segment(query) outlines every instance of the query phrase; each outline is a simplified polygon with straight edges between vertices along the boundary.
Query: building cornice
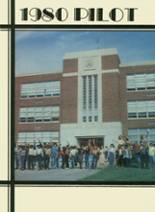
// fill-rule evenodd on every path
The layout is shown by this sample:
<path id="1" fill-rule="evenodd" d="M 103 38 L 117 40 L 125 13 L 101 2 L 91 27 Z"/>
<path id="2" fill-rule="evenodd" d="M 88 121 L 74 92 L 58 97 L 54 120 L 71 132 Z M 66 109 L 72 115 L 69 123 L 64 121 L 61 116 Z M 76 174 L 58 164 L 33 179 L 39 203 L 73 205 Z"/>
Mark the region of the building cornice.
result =
<path id="1" fill-rule="evenodd" d="M 97 56 L 101 55 L 99 56 L 115 55 L 118 55 L 117 49 L 113 48 L 109 48 L 111 49 L 98 49 L 86 51 L 74 52 L 69 53 L 65 54 L 64 59 L 73 59 L 83 57 Z"/>
<path id="2" fill-rule="evenodd" d="M 71 77 L 78 76 L 78 73 L 76 72 L 72 72 L 70 73 L 63 73 L 63 75 L 61 76 L 66 77 Z"/>
<path id="3" fill-rule="evenodd" d="M 35 76 L 46 75 L 59 74 L 59 75 L 63 73 L 62 70 L 59 70 L 57 71 L 45 73 L 41 72 L 43 73 L 30 73 L 24 74 L 26 73 L 22 74 L 16 74 L 15 78 L 16 77 L 24 77 Z"/>
<path id="4" fill-rule="evenodd" d="M 155 65 L 155 61 L 147 61 L 143 62 L 145 61 L 139 61 L 141 62 L 137 62 L 125 64 L 120 64 L 119 66 L 120 68 L 123 67 L 121 68 L 125 67 L 129 67 L 138 66 L 142 66 Z"/>
<path id="5" fill-rule="evenodd" d="M 104 74 L 111 73 L 120 73 L 119 69 L 109 69 L 107 70 L 102 70 L 103 75 Z"/>

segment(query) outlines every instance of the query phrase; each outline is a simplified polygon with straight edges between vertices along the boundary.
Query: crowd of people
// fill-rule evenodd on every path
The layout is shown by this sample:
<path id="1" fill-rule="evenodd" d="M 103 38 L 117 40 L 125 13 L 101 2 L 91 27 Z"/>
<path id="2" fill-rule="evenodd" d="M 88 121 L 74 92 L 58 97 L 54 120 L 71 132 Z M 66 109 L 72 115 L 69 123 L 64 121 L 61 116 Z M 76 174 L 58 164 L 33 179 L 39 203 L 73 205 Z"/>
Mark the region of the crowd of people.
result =
<path id="1" fill-rule="evenodd" d="M 142 135 L 139 143 L 134 143 L 127 138 L 123 136 L 119 136 L 118 140 L 116 145 L 112 144 L 104 147 L 96 144 L 95 141 L 88 141 L 87 145 L 79 146 L 72 146 L 68 145 L 61 147 L 61 145 L 56 143 L 52 143 L 42 144 L 41 142 L 35 145 L 36 144 L 18 144 L 15 149 L 15 168 L 22 170 L 41 170 L 54 169 L 63 168 L 61 169 L 70 168 L 72 169 L 77 168 L 83 169 L 81 168 L 90 169 L 103 168 L 107 166 L 114 167 L 130 167 L 149 168 L 153 168 L 155 165 L 155 144 L 147 142 Z"/>
<path id="2" fill-rule="evenodd" d="M 150 143 L 145 139 L 146 138 L 142 135 L 141 134 L 139 143 L 135 143 L 131 142 L 128 138 L 125 137 L 123 140 L 123 136 L 119 136 L 118 143 L 116 151 L 116 163 L 117 167 L 123 167 L 121 166 L 130 167 L 139 167 L 143 169 L 144 168 L 148 169 L 149 168 L 153 168 L 155 165 L 155 143 Z"/>

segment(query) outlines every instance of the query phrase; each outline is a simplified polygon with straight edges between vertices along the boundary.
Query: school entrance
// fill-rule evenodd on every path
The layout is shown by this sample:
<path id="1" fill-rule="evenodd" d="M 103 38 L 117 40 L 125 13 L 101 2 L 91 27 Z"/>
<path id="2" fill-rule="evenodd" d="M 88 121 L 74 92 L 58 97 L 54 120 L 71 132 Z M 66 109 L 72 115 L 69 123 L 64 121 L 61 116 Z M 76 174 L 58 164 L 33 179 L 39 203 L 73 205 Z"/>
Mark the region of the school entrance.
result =
<path id="1" fill-rule="evenodd" d="M 77 136 L 76 139 L 77 137 L 77 141 L 80 147 L 81 146 L 85 146 L 89 144 L 99 146 L 99 147 L 103 146 L 104 148 L 104 136 L 90 136 L 92 137 L 88 136 Z"/>

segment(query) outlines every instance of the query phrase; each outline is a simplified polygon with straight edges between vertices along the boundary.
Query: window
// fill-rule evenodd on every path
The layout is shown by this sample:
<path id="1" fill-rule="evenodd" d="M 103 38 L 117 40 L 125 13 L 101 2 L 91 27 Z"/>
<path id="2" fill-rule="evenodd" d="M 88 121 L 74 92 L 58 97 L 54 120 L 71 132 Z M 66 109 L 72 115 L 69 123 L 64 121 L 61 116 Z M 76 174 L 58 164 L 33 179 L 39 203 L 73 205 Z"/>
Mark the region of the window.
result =
<path id="1" fill-rule="evenodd" d="M 153 143 L 154 142 L 155 144 L 155 128 L 147 128 L 149 129 L 145 128 L 138 128 L 140 129 L 136 128 L 132 128 L 134 129 L 129 129 L 128 132 L 128 137 L 134 142 L 138 143 L 140 140 L 140 136 L 142 135 L 146 137 L 144 138 L 148 140 L 148 141 Z"/>
<path id="2" fill-rule="evenodd" d="M 87 121 L 87 117 L 85 116 L 83 116 L 83 122 L 86 122 Z"/>
<path id="3" fill-rule="evenodd" d="M 21 87 L 21 98 L 38 98 L 54 96 L 60 96 L 60 81 L 53 81 L 49 82 L 42 82 L 36 83 L 22 84 Z"/>
<path id="4" fill-rule="evenodd" d="M 133 75 L 128 75 L 127 78 L 127 89 L 130 90 L 135 90 L 135 79 Z"/>
<path id="5" fill-rule="evenodd" d="M 94 75 L 94 105 L 97 110 L 98 106 L 98 86 L 97 88 L 98 84 L 97 79 L 98 81 L 97 75 Z"/>
<path id="6" fill-rule="evenodd" d="M 87 98 L 86 100 L 86 84 L 87 80 L 86 82 L 86 76 L 83 76 L 83 109 L 86 109 L 86 104 L 87 106 L 86 102 Z"/>
<path id="7" fill-rule="evenodd" d="M 96 75 L 84 75 L 86 76 L 82 76 L 82 107 L 81 107 L 83 111 L 82 112 L 82 121 L 84 122 L 88 121 L 89 122 L 96 121 L 97 123 L 98 119 L 99 118 L 94 118 L 94 114 L 95 115 L 97 116 L 98 102 L 98 76 Z M 88 115 L 85 115 L 86 114 Z"/>
<path id="8" fill-rule="evenodd" d="M 139 118 L 143 118 L 147 117 L 147 113 L 145 112 L 139 112 L 138 115 Z"/>
<path id="9" fill-rule="evenodd" d="M 132 112 L 131 112 L 129 113 L 128 114 L 128 118 L 136 118 L 137 116 L 137 114 Z"/>
<path id="10" fill-rule="evenodd" d="M 155 89 L 155 73 L 149 73 L 147 74 L 139 74 L 127 75 L 127 90 L 129 91 L 140 90 L 144 90 Z"/>
<path id="11" fill-rule="evenodd" d="M 97 122 L 98 120 L 98 116 L 94 116 L 94 121 Z"/>
<path id="12" fill-rule="evenodd" d="M 137 90 L 145 90 L 146 84 L 145 78 L 145 74 L 141 74 L 133 76 L 135 77 L 135 82 Z"/>
<path id="13" fill-rule="evenodd" d="M 128 118 L 136 118 L 137 117 L 137 113 L 134 111 L 136 111 L 136 107 L 135 102 L 128 102 Z"/>
<path id="14" fill-rule="evenodd" d="M 88 90 L 88 101 L 89 109 L 93 108 L 92 107 L 92 76 L 88 76 L 88 87 L 89 85 Z"/>
<path id="15" fill-rule="evenodd" d="M 155 112 L 149 112 L 148 115 L 150 117 L 155 117 Z"/>
<path id="16" fill-rule="evenodd" d="M 22 132 L 18 133 L 18 142 L 31 142 L 29 143 L 36 142 L 42 142 L 40 143 L 59 141 L 59 132 L 55 131 L 53 132 L 49 131 L 51 132 L 47 131 L 42 131 L 44 132 Z"/>
<path id="17" fill-rule="evenodd" d="M 148 74 L 147 73 L 146 78 L 147 89 L 155 89 L 155 73 L 150 73 L 152 74 Z"/>
<path id="18" fill-rule="evenodd" d="M 59 116 L 60 112 L 59 110 L 59 106 L 54 106 L 50 107 L 30 107 L 20 108 L 20 122 L 50 122 L 59 121 Z"/>
<path id="19" fill-rule="evenodd" d="M 130 101 L 132 102 L 128 102 L 128 116 L 129 120 L 131 118 L 138 118 L 136 119 L 145 118 L 155 118 L 155 101 Z"/>

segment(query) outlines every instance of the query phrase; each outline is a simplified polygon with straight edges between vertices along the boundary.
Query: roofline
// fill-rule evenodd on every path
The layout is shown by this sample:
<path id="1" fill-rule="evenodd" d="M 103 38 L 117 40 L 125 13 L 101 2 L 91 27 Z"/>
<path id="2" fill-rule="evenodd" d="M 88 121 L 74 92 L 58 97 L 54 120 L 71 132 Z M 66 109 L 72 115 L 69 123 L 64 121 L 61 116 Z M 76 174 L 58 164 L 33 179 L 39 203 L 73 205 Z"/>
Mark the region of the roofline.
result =
<path id="1" fill-rule="evenodd" d="M 143 61 L 135 62 L 131 63 L 133 62 L 126 64 L 120 64 L 119 67 L 123 67 L 136 66 L 143 66 L 147 65 L 145 66 L 150 65 L 155 65 L 155 60 L 151 61 Z"/>
<path id="2" fill-rule="evenodd" d="M 32 76 L 45 75 L 58 74 L 62 74 L 63 73 L 62 69 L 61 72 L 59 69 L 56 73 L 56 70 L 55 72 L 41 73 L 34 73 L 20 74 L 16 74 L 15 77 L 21 77 Z"/>
<path id="3" fill-rule="evenodd" d="M 124 64 L 120 64 L 119 67 L 122 68 L 128 67 L 139 66 L 155 65 L 155 60 L 151 61 L 144 61 L 146 62 L 141 61 L 132 63 Z M 34 76 L 45 75 L 60 74 L 63 74 L 63 71 L 62 70 L 58 70 L 54 72 L 42 73 L 33 73 L 21 74 L 17 74 L 15 75 L 16 79 L 18 77 Z"/>
<path id="4" fill-rule="evenodd" d="M 105 49 L 96 49 L 85 51 L 73 52 L 67 53 L 64 55 L 64 59 L 78 58 L 82 57 L 86 56 L 84 57 L 99 55 L 104 55 L 102 56 L 107 55 L 118 55 L 117 49 L 115 48 L 109 48 Z"/>

